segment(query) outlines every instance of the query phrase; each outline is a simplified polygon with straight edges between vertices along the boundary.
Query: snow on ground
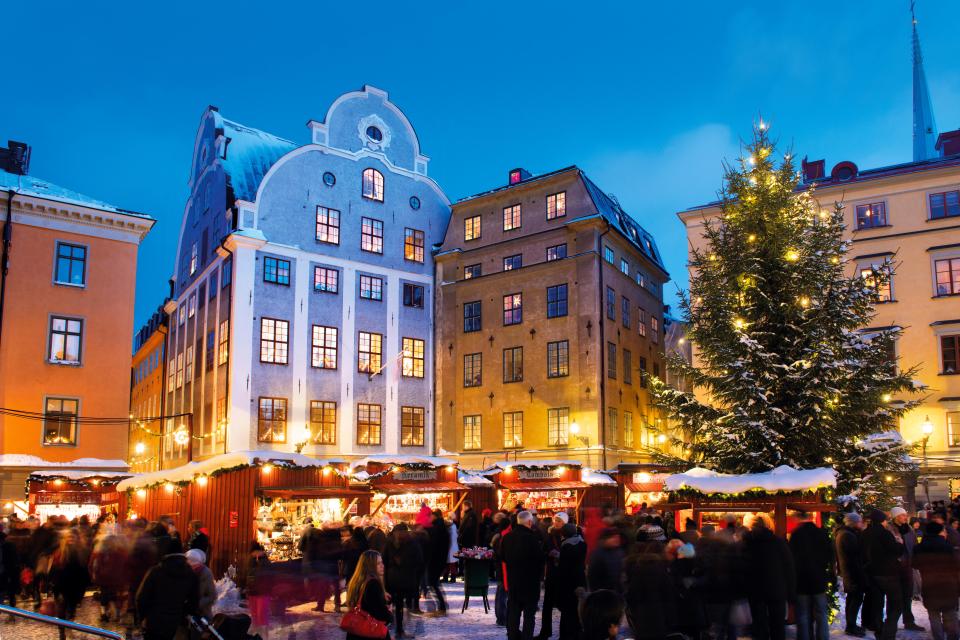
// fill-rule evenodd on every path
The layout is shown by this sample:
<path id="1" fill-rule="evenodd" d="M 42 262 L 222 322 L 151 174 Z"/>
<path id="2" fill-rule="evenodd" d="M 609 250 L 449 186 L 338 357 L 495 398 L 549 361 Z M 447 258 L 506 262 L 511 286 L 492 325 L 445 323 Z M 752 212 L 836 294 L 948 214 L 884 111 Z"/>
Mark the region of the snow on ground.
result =
<path id="1" fill-rule="evenodd" d="M 485 615 L 481 598 L 471 597 L 469 607 L 464 614 L 460 612 L 463 601 L 463 583 L 445 584 L 441 586 L 446 593 L 450 612 L 447 617 L 413 616 L 407 632 L 412 633 L 419 639 L 444 640 L 506 640 L 506 629 L 496 625 L 493 609 L 495 586 L 491 584 L 489 594 L 490 612 Z M 339 614 L 312 612 L 313 602 L 289 609 L 284 618 L 273 621 L 268 630 L 257 630 L 265 640 L 343 640 L 345 634 L 338 628 Z M 20 620 L 11 622 L 4 618 L 0 625 L 0 640 L 57 640 L 56 629 L 32 621 Z M 126 627 L 112 623 L 100 624 L 98 620 L 99 609 L 88 594 L 78 613 L 77 622 L 106 628 L 125 633 Z M 918 624 L 929 630 L 928 614 L 920 602 L 913 602 L 913 610 Z M 929 632 L 911 632 L 900 629 L 897 640 L 929 640 Z M 856 640 L 843 634 L 842 614 L 832 625 L 831 636 L 834 640 Z M 621 628 L 621 638 L 627 639 L 633 637 L 625 623 Z M 554 639 L 559 627 L 559 613 L 554 613 Z M 428 611 L 434 609 L 432 601 L 422 601 L 421 606 Z M 787 638 L 796 638 L 795 627 L 788 626 Z M 71 637 L 76 640 L 94 637 L 75 633 Z M 536 633 L 540 628 L 540 618 L 538 613 Z M 331 602 L 327 602 L 327 611 L 331 610 Z"/>

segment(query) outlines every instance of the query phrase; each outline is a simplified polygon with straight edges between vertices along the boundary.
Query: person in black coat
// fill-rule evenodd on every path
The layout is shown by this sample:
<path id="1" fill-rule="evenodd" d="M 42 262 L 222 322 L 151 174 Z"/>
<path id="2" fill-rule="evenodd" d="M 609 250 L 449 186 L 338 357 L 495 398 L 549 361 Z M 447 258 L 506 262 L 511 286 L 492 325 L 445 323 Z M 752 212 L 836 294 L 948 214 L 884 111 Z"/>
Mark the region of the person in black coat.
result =
<path id="1" fill-rule="evenodd" d="M 922 577 L 921 590 L 922 601 L 929 614 L 932 635 L 935 640 L 956 640 L 960 635 L 960 625 L 958 625 L 958 603 L 960 603 L 960 564 L 948 539 L 946 531 L 941 523 L 929 522 L 921 542 L 914 548 L 913 567 L 919 571 Z"/>
<path id="2" fill-rule="evenodd" d="M 829 633 L 829 610 L 826 593 L 829 585 L 835 577 L 833 545 L 827 533 L 815 524 L 810 513 L 799 513 L 801 523 L 791 534 L 789 545 L 793 556 L 796 573 L 796 610 L 797 640 L 827 640 Z"/>
<path id="3" fill-rule="evenodd" d="M 479 546 L 480 540 L 480 524 L 478 516 L 470 500 L 464 500 L 461 512 L 461 519 L 458 528 L 458 544 L 461 549 Z"/>
<path id="4" fill-rule="evenodd" d="M 535 517 L 529 511 L 521 511 L 517 516 L 517 524 L 501 540 L 500 551 L 506 570 L 504 580 L 507 590 L 507 626 L 508 640 L 532 640 L 537 606 L 539 602 L 541 581 L 544 573 L 545 552 L 540 534 L 532 529 L 536 526 Z M 521 633 L 521 615 L 523 622 Z"/>
<path id="5" fill-rule="evenodd" d="M 20 589 L 20 579 L 21 563 L 17 549 L 13 542 L 7 540 L 7 534 L 0 529 L 0 603 L 5 597 L 9 602 L 10 607 L 17 607 L 16 597 Z"/>
<path id="6" fill-rule="evenodd" d="M 198 579 L 183 554 L 177 553 L 165 556 L 160 563 L 148 571 L 136 595 L 137 617 L 144 622 L 145 628 L 144 640 L 172 640 L 183 623 L 186 615 L 196 615 L 198 607 L 199 591 Z"/>
<path id="7" fill-rule="evenodd" d="M 590 555 L 587 578 L 590 590 L 595 591 L 602 589 L 607 589 L 619 594 L 623 594 L 623 570 L 624 558 L 619 531 L 614 528 L 606 528 L 600 534 L 597 547 Z"/>
<path id="8" fill-rule="evenodd" d="M 395 631 L 397 638 L 406 638 L 403 626 L 404 606 L 417 595 L 419 587 L 418 577 L 420 569 L 424 564 L 424 560 L 419 542 L 413 537 L 406 524 L 400 522 L 394 528 L 387 540 L 384 562 L 386 569 L 386 587 L 394 607 Z"/>
<path id="9" fill-rule="evenodd" d="M 771 519 L 766 513 L 755 514 L 750 524 L 750 529 L 743 536 L 743 543 L 748 597 L 752 620 L 753 640 L 784 640 L 787 614 L 787 603 L 795 601 L 796 583 L 793 558 L 786 542 L 774 533 Z"/>
<path id="10" fill-rule="evenodd" d="M 578 613 L 578 598 L 576 592 L 577 588 L 586 588 L 586 563 L 587 547 L 575 524 L 567 523 L 560 529 L 561 541 L 556 567 L 552 573 L 555 582 L 554 603 L 560 612 L 559 640 L 577 640 L 581 632 L 581 625 Z"/>
<path id="11" fill-rule="evenodd" d="M 451 543 L 449 531 L 441 511 L 438 509 L 433 511 L 433 519 L 427 531 L 429 540 L 426 575 L 428 588 L 434 591 L 437 599 L 438 611 L 441 615 L 446 614 L 447 607 L 443 591 L 440 586 L 440 579 L 446 567 Z"/>
<path id="12" fill-rule="evenodd" d="M 349 576 L 346 593 L 347 607 L 351 610 L 359 605 L 360 609 L 376 619 L 386 624 L 390 623 L 393 617 L 389 607 L 383 581 L 385 570 L 384 563 L 380 554 L 374 550 L 366 550 L 359 557 L 353 574 Z M 370 640 L 372 639 L 348 633 L 345 640 Z M 389 631 L 382 637 L 386 640 L 390 639 Z"/>
<path id="13" fill-rule="evenodd" d="M 199 520 L 193 520 L 188 525 L 188 538 L 187 549 L 197 549 L 204 552 L 205 556 L 210 559 L 210 543 L 208 535 L 203 530 L 203 523 Z"/>
<path id="14" fill-rule="evenodd" d="M 625 597 L 628 621 L 635 637 L 639 640 L 664 640 L 676 622 L 676 595 L 673 582 L 667 568 L 667 563 L 660 544 L 647 542 L 639 545 L 626 561 L 627 583 Z M 583 622 L 586 626 L 589 622 L 584 618 Z"/>
<path id="15" fill-rule="evenodd" d="M 857 624 L 858 613 L 863 605 L 868 583 L 864 565 L 862 549 L 862 517 L 856 513 L 849 513 L 844 516 L 844 524 L 837 532 L 835 536 L 836 557 L 846 596 L 845 609 L 845 634 L 860 637 L 866 636 L 864 627 Z"/>
<path id="16" fill-rule="evenodd" d="M 863 625 L 874 630 L 877 635 L 877 640 L 895 640 L 898 622 L 903 610 L 902 592 L 899 578 L 900 572 L 899 558 L 904 554 L 905 547 L 884 524 L 888 517 L 881 511 L 873 510 L 869 517 L 870 522 L 864 531 L 862 539 L 866 573 L 869 580 L 869 589 L 865 609 L 869 610 L 869 624 Z M 884 600 L 886 604 L 886 617 L 884 618 Z"/>

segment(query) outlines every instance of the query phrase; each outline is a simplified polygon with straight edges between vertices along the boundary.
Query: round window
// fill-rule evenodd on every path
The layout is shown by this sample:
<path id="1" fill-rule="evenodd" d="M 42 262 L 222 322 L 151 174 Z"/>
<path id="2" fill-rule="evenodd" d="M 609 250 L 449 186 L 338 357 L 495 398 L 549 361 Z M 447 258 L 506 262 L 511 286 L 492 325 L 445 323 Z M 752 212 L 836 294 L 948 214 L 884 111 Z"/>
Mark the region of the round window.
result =
<path id="1" fill-rule="evenodd" d="M 410 207 L 415 210 L 419 209 L 421 205 L 421 203 L 418 197 L 414 196 L 412 196 L 409 201 Z"/>
<path id="2" fill-rule="evenodd" d="M 369 139 L 375 142 L 381 142 L 383 138 L 383 135 L 380 129 L 375 126 L 368 126 L 366 130 L 366 134 Z"/>
<path id="3" fill-rule="evenodd" d="M 336 183 L 336 179 L 333 173 L 329 172 L 325 172 L 323 175 L 323 181 L 325 185 L 331 187 Z"/>

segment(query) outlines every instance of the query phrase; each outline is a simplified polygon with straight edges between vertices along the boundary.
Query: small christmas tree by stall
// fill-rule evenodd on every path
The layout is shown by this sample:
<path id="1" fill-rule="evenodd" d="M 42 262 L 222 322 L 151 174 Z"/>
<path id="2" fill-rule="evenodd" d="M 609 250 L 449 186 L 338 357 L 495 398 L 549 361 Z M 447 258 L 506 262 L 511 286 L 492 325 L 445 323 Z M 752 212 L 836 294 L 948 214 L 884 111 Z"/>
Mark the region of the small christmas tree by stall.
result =
<path id="1" fill-rule="evenodd" d="M 897 418 L 917 404 L 914 369 L 901 370 L 892 355 L 899 328 L 866 331 L 894 265 L 890 262 L 865 274 L 852 274 L 847 259 L 848 244 L 843 239 L 843 204 L 822 207 L 810 189 L 800 189 L 800 177 L 789 154 L 778 157 L 767 126 L 760 123 L 737 166 L 727 166 L 721 198 L 722 216 L 705 224 L 706 248 L 692 251 L 690 292 L 682 294 L 681 309 L 690 327 L 688 336 L 695 345 L 697 363 L 693 366 L 674 356 L 667 365 L 691 383 L 696 395 L 667 387 L 661 379 L 651 380 L 656 402 L 686 435 L 673 441 L 682 456 L 661 455 L 662 461 L 681 466 L 695 465 L 726 473 L 764 472 L 785 464 L 802 469 L 831 466 L 838 470 L 839 490 L 871 503 L 882 495 L 886 475 L 909 468 L 908 446 L 896 432 Z"/>

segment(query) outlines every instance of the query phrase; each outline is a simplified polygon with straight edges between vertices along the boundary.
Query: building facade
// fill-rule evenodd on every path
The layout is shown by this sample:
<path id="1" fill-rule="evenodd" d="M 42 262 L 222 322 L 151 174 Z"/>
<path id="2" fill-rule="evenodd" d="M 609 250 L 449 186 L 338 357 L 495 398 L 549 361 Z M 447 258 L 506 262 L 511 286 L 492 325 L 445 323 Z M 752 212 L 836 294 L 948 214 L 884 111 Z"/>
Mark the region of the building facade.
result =
<path id="1" fill-rule="evenodd" d="M 575 166 L 535 177 L 520 169 L 510 171 L 508 185 L 456 202 L 437 262 L 437 400 L 438 450 L 458 453 L 462 466 L 485 467 L 494 460 L 533 458 L 575 459 L 591 467 L 610 468 L 618 462 L 642 460 L 658 442 L 659 419 L 651 405 L 643 374 L 662 375 L 664 334 L 662 286 L 668 279 L 653 238 Z"/>
<path id="2" fill-rule="evenodd" d="M 137 254 L 138 246 L 155 222 L 149 216 L 122 209 L 28 175 L 29 146 L 12 142 L 0 152 L 0 183 L 3 268 L 0 286 L 0 408 L 0 452 L 38 460 L 34 465 L 73 463 L 79 459 L 111 460 L 121 468 L 127 453 L 129 383 L 126 374 L 130 366 Z M 21 475 L 4 473 L 4 497 L 22 498 L 26 469 Z"/>
<path id="3" fill-rule="evenodd" d="M 428 164 L 411 123 L 383 91 L 368 86 L 337 98 L 322 121 L 309 121 L 310 143 L 299 145 L 226 120 L 212 107 L 204 115 L 195 146 L 190 198 L 184 215 L 174 278 L 175 299 L 168 303 L 167 415 L 163 438 L 165 465 L 233 450 L 255 449 L 298 450 L 311 454 L 430 453 L 433 439 L 433 339 L 433 246 L 441 242 L 449 217 L 449 201 L 427 173 Z"/>
<path id="4" fill-rule="evenodd" d="M 161 305 L 135 335 L 131 372 L 130 411 L 131 426 L 128 450 L 128 459 L 132 471 L 139 473 L 159 470 L 161 462 L 161 434 L 165 420 L 165 408 L 166 394 L 164 386 L 166 378 L 166 351 L 169 317 L 164 309 L 165 305 Z"/>

